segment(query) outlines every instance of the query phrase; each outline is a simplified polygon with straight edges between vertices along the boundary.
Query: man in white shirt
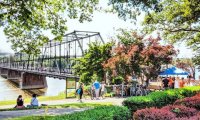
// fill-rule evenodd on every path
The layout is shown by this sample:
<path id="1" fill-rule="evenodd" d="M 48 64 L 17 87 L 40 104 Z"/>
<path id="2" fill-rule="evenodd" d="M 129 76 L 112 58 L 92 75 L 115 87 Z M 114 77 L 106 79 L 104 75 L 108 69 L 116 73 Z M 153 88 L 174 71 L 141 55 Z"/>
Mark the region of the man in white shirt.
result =
<path id="1" fill-rule="evenodd" d="M 37 96 L 38 95 L 34 94 L 32 96 L 31 102 L 31 106 L 39 106 L 38 99 L 37 100 Z"/>

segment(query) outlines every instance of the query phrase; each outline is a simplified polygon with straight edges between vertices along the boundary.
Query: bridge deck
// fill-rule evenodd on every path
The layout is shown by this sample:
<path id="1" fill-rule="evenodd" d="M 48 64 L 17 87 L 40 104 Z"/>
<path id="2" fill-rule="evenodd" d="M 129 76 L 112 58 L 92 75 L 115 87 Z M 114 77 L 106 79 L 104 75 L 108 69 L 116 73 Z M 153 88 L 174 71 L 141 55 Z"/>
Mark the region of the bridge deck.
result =
<path id="1" fill-rule="evenodd" d="M 51 72 L 47 71 L 35 70 L 30 70 L 24 69 L 14 68 L 4 67 L 0 66 L 0 68 L 4 68 L 5 69 L 18 71 L 23 72 L 32 73 L 40 75 L 44 75 L 48 77 L 53 77 L 61 79 L 72 78 L 80 78 L 72 74 L 66 73 Z"/>

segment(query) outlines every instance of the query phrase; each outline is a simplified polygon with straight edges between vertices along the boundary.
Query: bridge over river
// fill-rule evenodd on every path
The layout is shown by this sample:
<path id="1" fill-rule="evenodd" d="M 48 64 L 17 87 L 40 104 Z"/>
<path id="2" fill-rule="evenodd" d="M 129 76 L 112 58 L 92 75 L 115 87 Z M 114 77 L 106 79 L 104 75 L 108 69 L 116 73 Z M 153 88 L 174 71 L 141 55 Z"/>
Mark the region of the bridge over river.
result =
<path id="1" fill-rule="evenodd" d="M 99 32 L 83 31 L 74 31 L 72 32 L 67 34 L 63 36 L 63 40 L 61 41 L 49 40 L 45 45 L 40 48 L 40 54 L 36 55 L 30 55 L 22 53 L 16 53 L 12 56 L 5 56 L 0 58 L 0 75 L 5 78 L 9 80 L 18 84 L 21 89 L 36 89 L 45 88 L 47 87 L 46 78 L 46 77 L 50 77 L 62 79 L 67 80 L 72 80 L 78 81 L 79 77 L 75 75 L 74 76 L 74 71 L 72 67 L 73 65 L 78 64 L 74 59 L 74 58 L 78 58 L 84 55 L 84 51 L 88 48 L 88 44 L 91 42 L 99 41 L 97 42 L 105 43 L 104 42 Z"/>

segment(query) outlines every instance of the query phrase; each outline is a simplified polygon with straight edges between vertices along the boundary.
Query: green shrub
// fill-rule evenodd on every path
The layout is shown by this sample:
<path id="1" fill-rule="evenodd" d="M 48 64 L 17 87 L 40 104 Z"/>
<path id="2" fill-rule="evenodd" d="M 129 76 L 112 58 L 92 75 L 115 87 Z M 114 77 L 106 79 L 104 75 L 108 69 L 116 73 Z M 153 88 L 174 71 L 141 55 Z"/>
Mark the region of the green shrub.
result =
<path id="1" fill-rule="evenodd" d="M 199 86 L 196 86 L 192 87 L 187 87 L 178 89 L 174 89 L 163 91 L 161 91 L 153 92 L 146 96 L 138 96 L 130 97 L 123 101 L 123 105 L 126 106 L 133 112 L 139 109 L 142 109 L 148 107 L 161 107 L 170 104 L 174 103 L 177 99 L 184 98 L 184 97 L 193 96 L 197 93 L 200 92 L 200 88 Z"/>
<path id="2" fill-rule="evenodd" d="M 104 107 L 99 107 L 89 110 L 88 110 L 82 112 L 78 112 L 73 114 L 65 115 L 58 116 L 53 119 L 54 120 L 66 120 L 64 119 L 71 120 L 126 120 L 130 119 L 131 115 L 130 116 L 130 111 L 126 108 L 125 107 L 113 106 L 102 106 Z"/>

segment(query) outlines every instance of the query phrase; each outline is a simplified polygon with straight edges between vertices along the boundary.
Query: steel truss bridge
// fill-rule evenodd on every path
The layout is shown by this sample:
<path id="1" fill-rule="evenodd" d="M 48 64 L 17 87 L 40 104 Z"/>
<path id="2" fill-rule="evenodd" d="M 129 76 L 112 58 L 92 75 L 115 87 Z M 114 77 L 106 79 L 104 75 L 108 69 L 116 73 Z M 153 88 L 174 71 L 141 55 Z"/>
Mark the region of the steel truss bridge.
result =
<path id="1" fill-rule="evenodd" d="M 40 48 L 41 52 L 40 54 L 36 55 L 29 55 L 22 53 L 16 53 L 12 56 L 1 57 L 0 60 L 0 68 L 3 69 L 16 70 L 14 71 L 26 72 L 40 75 L 44 75 L 49 77 L 53 77 L 62 79 L 71 78 L 77 78 L 79 77 L 74 75 L 74 71 L 72 67 L 74 64 L 78 64 L 74 59 L 74 58 L 78 58 L 83 56 L 84 55 L 84 51 L 88 48 L 88 44 L 96 41 L 101 43 L 104 44 L 104 42 L 99 32 L 83 31 L 74 31 L 72 32 L 67 34 L 63 36 L 63 40 L 61 41 L 49 40 L 45 45 Z"/>

